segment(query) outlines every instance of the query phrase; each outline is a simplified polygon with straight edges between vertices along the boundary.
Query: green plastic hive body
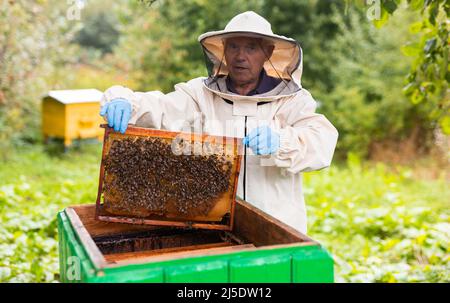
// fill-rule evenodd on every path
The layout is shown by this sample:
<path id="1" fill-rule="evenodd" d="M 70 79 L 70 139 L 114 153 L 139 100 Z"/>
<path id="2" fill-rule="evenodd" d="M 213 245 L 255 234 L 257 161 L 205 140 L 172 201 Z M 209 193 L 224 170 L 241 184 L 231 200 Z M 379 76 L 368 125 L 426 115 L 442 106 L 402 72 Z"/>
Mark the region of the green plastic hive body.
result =
<path id="1" fill-rule="evenodd" d="M 60 281 L 65 282 L 274 282 L 278 283 L 293 282 L 313 282 L 326 283 L 334 281 L 333 260 L 327 251 L 315 242 L 280 247 L 272 246 L 266 248 L 262 247 L 254 250 L 239 251 L 231 253 L 187 258 L 158 262 L 153 262 L 112 267 L 97 268 L 79 238 L 65 210 L 58 214 L 59 247 L 60 263 Z"/>

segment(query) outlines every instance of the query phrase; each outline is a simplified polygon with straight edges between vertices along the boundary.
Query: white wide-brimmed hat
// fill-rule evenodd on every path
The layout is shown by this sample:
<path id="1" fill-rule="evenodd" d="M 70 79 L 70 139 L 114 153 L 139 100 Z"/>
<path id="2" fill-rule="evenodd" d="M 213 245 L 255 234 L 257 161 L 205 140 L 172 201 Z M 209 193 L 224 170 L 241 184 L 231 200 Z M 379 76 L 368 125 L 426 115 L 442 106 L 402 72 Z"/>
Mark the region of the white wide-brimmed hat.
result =
<path id="1" fill-rule="evenodd" d="M 247 11 L 232 18 L 223 30 L 207 32 L 199 36 L 198 39 L 205 51 L 208 57 L 214 65 L 212 72 L 213 76 L 227 75 L 228 71 L 224 57 L 224 39 L 231 37 L 244 36 L 262 38 L 271 42 L 274 46 L 274 50 L 270 59 L 265 63 L 264 68 L 269 76 L 276 77 L 281 77 L 287 79 L 292 80 L 300 86 L 300 82 L 302 67 L 302 51 L 300 46 L 296 40 L 283 36 L 274 34 L 271 28 L 271 24 L 263 17 L 252 11 Z"/>

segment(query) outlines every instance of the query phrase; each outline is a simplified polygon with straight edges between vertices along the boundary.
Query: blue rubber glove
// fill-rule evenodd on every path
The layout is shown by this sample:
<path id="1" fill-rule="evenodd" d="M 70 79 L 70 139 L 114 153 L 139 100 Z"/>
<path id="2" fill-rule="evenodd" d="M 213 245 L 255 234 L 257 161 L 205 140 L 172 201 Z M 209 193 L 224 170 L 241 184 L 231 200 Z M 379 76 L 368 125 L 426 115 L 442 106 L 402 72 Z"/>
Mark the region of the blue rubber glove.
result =
<path id="1" fill-rule="evenodd" d="M 280 137 L 278 133 L 274 131 L 268 126 L 262 126 L 252 130 L 249 135 L 246 136 L 243 141 L 244 145 L 250 147 L 255 154 L 260 155 L 267 155 L 275 153 L 279 149 L 280 145 Z"/>
<path id="2" fill-rule="evenodd" d="M 121 133 L 125 133 L 131 116 L 131 103 L 125 99 L 117 98 L 107 103 L 102 107 L 100 111 L 100 115 L 103 116 L 107 115 L 107 119 L 109 127 L 113 127 L 115 131 L 120 131 Z"/>

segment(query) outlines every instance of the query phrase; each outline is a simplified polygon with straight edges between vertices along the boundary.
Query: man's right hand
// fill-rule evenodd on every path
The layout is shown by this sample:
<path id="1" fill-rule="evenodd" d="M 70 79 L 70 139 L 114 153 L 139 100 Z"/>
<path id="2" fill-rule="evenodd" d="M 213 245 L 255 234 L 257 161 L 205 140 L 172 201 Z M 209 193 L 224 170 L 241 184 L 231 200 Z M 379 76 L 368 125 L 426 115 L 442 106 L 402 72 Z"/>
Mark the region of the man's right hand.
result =
<path id="1" fill-rule="evenodd" d="M 109 127 L 113 127 L 115 131 L 120 131 L 121 133 L 125 133 L 131 116 L 131 111 L 132 109 L 131 104 L 128 100 L 120 98 L 116 98 L 118 99 L 114 99 L 107 103 L 101 108 L 100 113 L 101 117 L 106 115 Z"/>

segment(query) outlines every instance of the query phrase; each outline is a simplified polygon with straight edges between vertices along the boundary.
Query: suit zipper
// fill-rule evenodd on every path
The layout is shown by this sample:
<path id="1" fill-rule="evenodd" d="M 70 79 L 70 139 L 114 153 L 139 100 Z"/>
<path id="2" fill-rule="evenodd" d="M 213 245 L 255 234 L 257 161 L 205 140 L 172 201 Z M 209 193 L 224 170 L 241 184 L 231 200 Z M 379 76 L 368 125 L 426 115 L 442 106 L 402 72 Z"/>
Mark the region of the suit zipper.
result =
<path id="1" fill-rule="evenodd" d="M 247 154 L 247 148 L 248 147 L 244 146 L 244 164 L 243 181 L 243 200 L 246 201 L 246 172 L 247 164 L 246 166 Z M 245 120 L 244 137 L 248 136 L 247 135 L 247 116 L 245 116 Z"/>

